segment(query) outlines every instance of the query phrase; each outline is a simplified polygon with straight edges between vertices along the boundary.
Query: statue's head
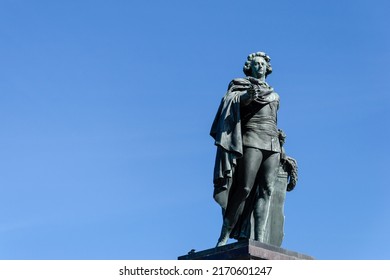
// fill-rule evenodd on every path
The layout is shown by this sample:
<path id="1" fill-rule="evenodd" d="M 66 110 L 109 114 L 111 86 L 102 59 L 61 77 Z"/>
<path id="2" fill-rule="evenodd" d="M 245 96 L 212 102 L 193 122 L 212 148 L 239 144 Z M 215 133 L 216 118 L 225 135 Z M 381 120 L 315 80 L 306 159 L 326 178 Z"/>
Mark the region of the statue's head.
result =
<path id="1" fill-rule="evenodd" d="M 244 65 L 243 70 L 246 76 L 250 76 L 252 77 L 259 78 L 262 76 L 266 77 L 270 74 L 272 73 L 272 68 L 270 63 L 270 59 L 271 60 L 269 56 L 263 52 L 257 52 L 249 55 L 248 54 L 247 60 Z"/>

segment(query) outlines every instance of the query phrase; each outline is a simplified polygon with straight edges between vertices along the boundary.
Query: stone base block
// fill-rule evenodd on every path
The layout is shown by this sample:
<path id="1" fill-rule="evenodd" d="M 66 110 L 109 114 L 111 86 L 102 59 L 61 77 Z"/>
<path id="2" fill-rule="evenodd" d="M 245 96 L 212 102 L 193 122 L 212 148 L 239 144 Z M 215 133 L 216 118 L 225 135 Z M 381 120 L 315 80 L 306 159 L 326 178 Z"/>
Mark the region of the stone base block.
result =
<path id="1" fill-rule="evenodd" d="M 257 241 L 253 240 L 244 240 L 238 242 L 197 252 L 190 252 L 186 255 L 178 257 L 178 260 L 313 260 L 313 257 L 303 254 L 287 250 Z"/>

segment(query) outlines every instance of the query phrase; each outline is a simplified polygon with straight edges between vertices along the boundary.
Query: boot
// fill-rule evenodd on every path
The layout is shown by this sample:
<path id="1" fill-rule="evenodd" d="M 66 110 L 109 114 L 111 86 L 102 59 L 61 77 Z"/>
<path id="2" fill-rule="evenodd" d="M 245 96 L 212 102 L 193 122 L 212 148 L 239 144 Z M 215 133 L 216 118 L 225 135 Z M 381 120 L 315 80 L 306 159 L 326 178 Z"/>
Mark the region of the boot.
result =
<path id="1" fill-rule="evenodd" d="M 224 223 L 222 227 L 221 234 L 218 240 L 216 247 L 219 247 L 225 245 L 229 239 L 232 228 L 227 226 L 225 223 Z"/>

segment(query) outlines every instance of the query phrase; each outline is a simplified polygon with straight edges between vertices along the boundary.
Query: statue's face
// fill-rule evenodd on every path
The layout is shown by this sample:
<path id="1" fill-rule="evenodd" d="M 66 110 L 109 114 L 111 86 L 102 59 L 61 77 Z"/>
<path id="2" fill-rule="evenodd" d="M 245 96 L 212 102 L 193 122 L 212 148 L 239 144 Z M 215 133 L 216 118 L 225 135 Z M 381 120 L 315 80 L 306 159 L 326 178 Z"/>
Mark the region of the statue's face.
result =
<path id="1" fill-rule="evenodd" d="M 253 77 L 261 79 L 261 78 L 265 78 L 266 73 L 267 69 L 267 64 L 266 60 L 262 57 L 257 57 L 259 56 L 255 57 L 251 64 L 252 74 Z"/>

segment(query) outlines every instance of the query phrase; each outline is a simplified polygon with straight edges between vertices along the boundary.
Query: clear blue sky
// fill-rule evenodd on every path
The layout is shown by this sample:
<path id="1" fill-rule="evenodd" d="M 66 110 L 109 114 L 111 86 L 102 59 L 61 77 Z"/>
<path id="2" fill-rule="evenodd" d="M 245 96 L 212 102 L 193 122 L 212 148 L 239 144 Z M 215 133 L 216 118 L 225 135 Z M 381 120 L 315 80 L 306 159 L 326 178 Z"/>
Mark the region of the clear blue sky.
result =
<path id="1" fill-rule="evenodd" d="M 300 175 L 297 189 L 287 195 L 285 210 L 286 218 L 284 248 L 308 254 L 320 259 L 390 259 L 390 208 L 389 159 L 390 55 L 389 18 L 390 2 L 386 0 L 326 1 L 211 1 L 207 0 L 125 1 L 80 0 L 58 1 L 0 0 L 0 259 L 175 259 L 192 249 L 201 250 L 215 246 L 221 224 L 220 208 L 212 199 L 212 177 L 215 149 L 209 130 L 219 103 L 231 79 L 243 76 L 242 67 L 248 53 L 265 50 L 270 56 L 274 72 L 267 79 L 281 97 L 279 125 L 287 133 L 286 152 L 298 160 Z"/>

